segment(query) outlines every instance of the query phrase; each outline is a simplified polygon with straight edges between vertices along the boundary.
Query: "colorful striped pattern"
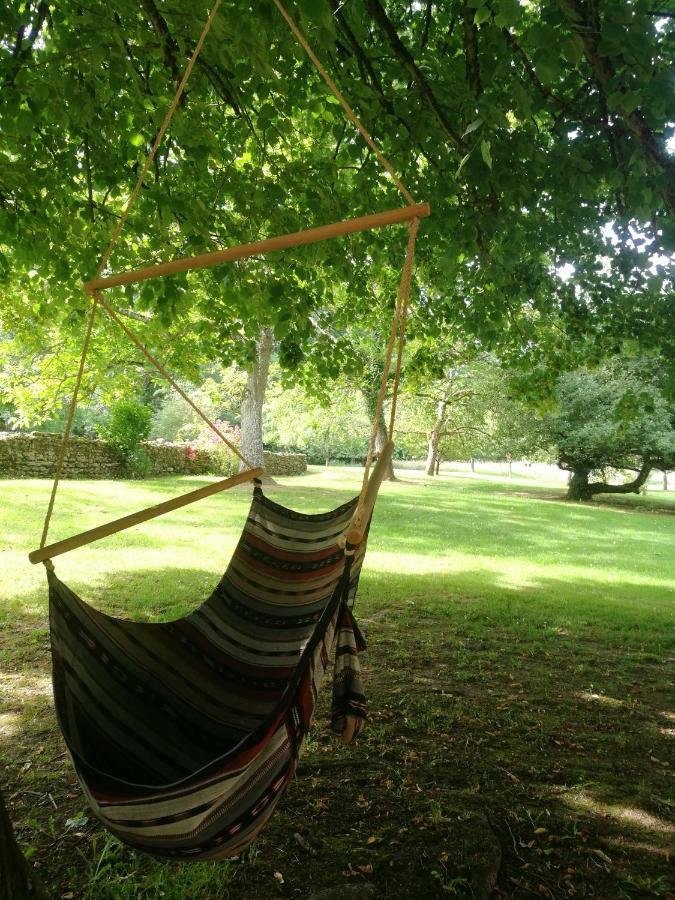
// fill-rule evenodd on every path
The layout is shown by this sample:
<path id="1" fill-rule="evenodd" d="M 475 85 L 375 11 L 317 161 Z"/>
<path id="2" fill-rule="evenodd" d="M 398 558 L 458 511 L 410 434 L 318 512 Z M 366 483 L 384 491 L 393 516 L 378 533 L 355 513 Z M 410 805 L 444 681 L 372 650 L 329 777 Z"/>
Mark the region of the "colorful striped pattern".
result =
<path id="1" fill-rule="evenodd" d="M 210 598 L 186 618 L 167 623 L 138 623 L 107 616 L 87 605 L 49 571 L 54 696 L 58 718 L 83 789 L 95 814 L 113 833 L 132 846 L 154 854 L 176 858 L 219 858 L 240 852 L 254 839 L 274 810 L 294 773 L 302 740 L 309 727 L 320 685 L 331 656 L 335 655 L 332 726 L 339 733 L 357 733 L 365 717 L 365 701 L 359 677 L 358 653 L 365 647 L 351 612 L 365 549 L 365 540 L 351 558 L 337 545 L 353 514 L 356 499 L 328 513 L 309 515 L 290 510 L 270 500 L 256 487 L 247 522 L 228 569 Z"/>

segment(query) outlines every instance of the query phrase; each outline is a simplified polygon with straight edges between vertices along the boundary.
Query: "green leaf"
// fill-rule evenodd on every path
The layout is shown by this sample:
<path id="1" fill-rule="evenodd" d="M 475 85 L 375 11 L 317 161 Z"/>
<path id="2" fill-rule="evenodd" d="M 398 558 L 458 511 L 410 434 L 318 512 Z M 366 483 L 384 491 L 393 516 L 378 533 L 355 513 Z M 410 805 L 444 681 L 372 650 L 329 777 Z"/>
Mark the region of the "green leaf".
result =
<path id="1" fill-rule="evenodd" d="M 506 27 L 516 24 L 519 20 L 522 14 L 523 10 L 518 0 L 499 0 L 498 4 L 494 5 L 495 13 L 495 24 L 499 27 Z"/>
<path id="2" fill-rule="evenodd" d="M 474 18 L 474 24 L 478 26 L 489 19 L 491 14 L 489 7 L 483 6 L 476 11 Z"/>
<path id="3" fill-rule="evenodd" d="M 461 172 L 465 164 L 471 156 L 472 151 L 468 152 L 462 159 L 455 173 L 455 178 L 457 178 Z"/>
<path id="4" fill-rule="evenodd" d="M 144 136 L 140 133 L 135 133 L 131 135 L 129 140 L 130 144 L 135 147 L 139 147 L 143 145 L 145 141 Z"/>
<path id="5" fill-rule="evenodd" d="M 483 123 L 483 121 L 480 117 L 469 124 L 463 133 L 461 137 L 465 137 L 479 128 Z"/>
<path id="6" fill-rule="evenodd" d="M 482 140 L 480 145 L 481 153 L 483 160 L 491 171 L 493 163 L 490 149 L 491 147 L 491 142 L 486 140 Z"/>

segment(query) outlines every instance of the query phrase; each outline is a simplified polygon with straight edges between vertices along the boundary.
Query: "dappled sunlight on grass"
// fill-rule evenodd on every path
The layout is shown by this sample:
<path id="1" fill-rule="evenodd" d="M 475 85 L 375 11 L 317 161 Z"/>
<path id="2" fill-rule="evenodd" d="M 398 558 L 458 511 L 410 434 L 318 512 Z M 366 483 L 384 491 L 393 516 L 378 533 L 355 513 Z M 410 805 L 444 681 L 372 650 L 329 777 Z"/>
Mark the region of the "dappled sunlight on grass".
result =
<path id="1" fill-rule="evenodd" d="M 655 831 L 665 834 L 675 834 L 675 825 L 636 806 L 618 804 L 604 801 L 593 796 L 590 791 L 582 790 L 565 793 L 565 803 L 573 809 L 610 818 L 620 823 L 628 824 L 636 828 L 648 831 Z"/>
<path id="2" fill-rule="evenodd" d="M 604 706 L 615 708 L 624 706 L 627 702 L 624 700 L 620 700 L 616 698 L 587 691 L 577 692 L 575 696 L 579 699 L 585 702 L 598 703 Z"/>
<path id="3" fill-rule="evenodd" d="M 666 763 L 675 722 L 669 703 L 673 601 L 675 516 L 602 507 L 555 503 L 553 488 L 449 475 L 434 479 L 407 470 L 399 482 L 384 485 L 375 513 L 356 606 L 369 646 L 363 665 L 371 717 L 358 743 L 337 749 L 328 729 L 330 690 L 323 693 L 300 767 L 302 775 L 251 852 L 227 867 L 180 867 L 138 856 L 105 835 L 92 817 L 72 828 L 85 806 L 52 715 L 46 585 L 43 566 L 30 567 L 25 554 L 37 544 L 50 483 L 0 481 L 0 664 L 1 680 L 0 755 L 13 817 L 23 846 L 34 846 L 41 871 L 53 875 L 61 896 L 136 898 L 141 882 L 150 896 L 162 896 L 169 884 L 177 897 L 272 896 L 282 871 L 289 892 L 303 893 L 308 871 L 335 880 L 335 865 L 353 874 L 367 867 L 399 880 L 413 870 L 420 896 L 437 896 L 434 870 L 470 872 L 479 836 L 499 832 L 503 861 L 499 884 L 503 896 L 545 896 L 536 886 L 552 884 L 551 896 L 608 897 L 617 883 L 624 896 L 659 896 L 673 836 L 667 793 L 672 770 Z M 189 613 L 209 595 L 229 561 L 250 504 L 251 488 L 245 485 L 56 559 L 57 574 L 93 606 L 112 615 L 144 621 L 167 621 Z M 212 481 L 203 477 L 121 482 L 63 482 L 50 536 L 55 540 Z M 301 478 L 281 478 L 263 487 L 269 497 L 293 509 L 316 512 L 332 509 L 357 494 L 363 470 L 315 468 Z M 296 849 L 296 830 L 312 849 L 312 861 Z"/>
<path id="4" fill-rule="evenodd" d="M 49 676 L 22 673 L 3 672 L 0 687 L 0 700 L 4 708 L 15 709 L 19 708 L 27 701 L 39 697 L 52 697 L 52 682 Z"/>
<path id="5" fill-rule="evenodd" d="M 9 738 L 17 732 L 20 726 L 20 716 L 16 713 L 0 713 L 0 743 L 5 739 Z"/>
<path id="6" fill-rule="evenodd" d="M 366 597 L 372 584 L 375 604 L 379 581 L 385 578 L 390 593 L 421 595 L 428 602 L 444 604 L 472 598 L 488 600 L 508 616 L 514 609 L 504 603 L 537 604 L 528 615 L 554 617 L 564 627 L 581 614 L 591 597 L 605 621 L 614 616 L 629 629 L 651 617 L 654 630 L 668 619 L 673 568 L 668 545 L 675 535 L 675 518 L 642 515 L 633 517 L 599 506 L 581 507 L 538 498 L 536 488 L 524 495 L 503 479 L 497 492 L 494 482 L 444 475 L 436 480 L 408 470 L 398 483 L 384 483 L 374 517 L 363 581 Z M 56 559 L 58 574 L 93 604 L 119 615 L 173 618 L 198 605 L 208 594 L 227 565 L 250 504 L 251 486 L 245 485 Z M 45 613 L 44 571 L 26 564 L 25 553 L 36 544 L 50 487 L 47 481 L 2 481 L 2 566 L 9 575 L 1 581 L 9 602 L 4 608 L 27 614 Z M 211 481 L 207 476 L 123 482 L 87 481 L 61 483 L 50 538 L 57 539 Z M 331 509 L 358 493 L 362 471 L 358 468 L 314 469 L 303 478 L 280 478 L 264 488 L 269 496 L 292 508 L 314 512 Z"/>

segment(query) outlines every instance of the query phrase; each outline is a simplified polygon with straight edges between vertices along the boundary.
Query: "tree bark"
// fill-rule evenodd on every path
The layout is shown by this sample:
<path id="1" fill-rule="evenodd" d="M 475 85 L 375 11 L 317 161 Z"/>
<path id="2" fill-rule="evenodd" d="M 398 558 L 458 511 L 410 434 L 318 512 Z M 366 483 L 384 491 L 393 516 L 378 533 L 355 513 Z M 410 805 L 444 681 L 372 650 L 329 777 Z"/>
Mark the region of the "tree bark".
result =
<path id="1" fill-rule="evenodd" d="M 382 413 L 380 422 L 378 427 L 375 444 L 375 450 L 378 457 L 387 442 L 388 438 L 388 434 L 384 418 L 384 413 Z M 384 480 L 391 481 L 395 481 L 397 480 L 394 472 L 393 459 L 391 459 L 388 464 L 384 478 Z"/>
<path id="2" fill-rule="evenodd" d="M 478 51 L 478 28 L 474 23 L 475 9 L 469 6 L 468 1 L 464 0 L 463 7 L 464 42 L 465 59 L 466 79 L 477 101 L 483 92 L 480 74 Z"/>
<path id="3" fill-rule="evenodd" d="M 249 372 L 246 386 L 241 404 L 241 451 L 253 466 L 264 466 L 263 443 L 263 430 L 262 411 L 268 379 L 271 356 L 274 341 L 272 329 L 263 327 L 256 341 L 256 359 Z M 246 467 L 241 463 L 240 471 Z"/>
<path id="4" fill-rule="evenodd" d="M 590 471 L 587 467 L 580 466 L 573 468 L 568 487 L 567 499 L 573 501 L 591 501 L 594 495 L 611 493 L 618 494 L 639 493 L 640 488 L 644 485 L 648 478 L 653 465 L 651 459 L 647 457 L 643 462 L 642 466 L 634 480 L 626 483 L 617 485 L 600 482 L 589 483 L 588 478 Z"/>
<path id="5" fill-rule="evenodd" d="M 374 416 L 377 400 L 378 385 L 371 384 L 361 389 L 365 400 L 368 413 L 372 417 Z M 388 433 L 384 413 L 382 409 L 375 442 L 375 452 L 378 456 L 388 439 Z M 390 461 L 383 479 L 387 481 L 396 481 L 393 465 L 393 461 Z"/>
<path id="6" fill-rule="evenodd" d="M 47 893 L 34 870 L 26 860 L 17 844 L 10 818 L 4 803 L 2 792 L 0 790 L 0 896 L 5 900 L 47 900 Z"/>
<path id="7" fill-rule="evenodd" d="M 568 482 L 568 490 L 566 499 L 572 501 L 587 501 L 592 499 L 588 478 L 590 470 L 584 467 L 578 467 L 571 470 Z"/>
<path id="8" fill-rule="evenodd" d="M 438 401 L 436 417 L 433 428 L 430 434 L 428 444 L 428 452 L 425 470 L 425 473 L 432 476 L 436 474 L 436 464 L 439 455 L 438 451 L 441 434 L 445 423 L 447 413 L 448 401 L 444 398 Z"/>

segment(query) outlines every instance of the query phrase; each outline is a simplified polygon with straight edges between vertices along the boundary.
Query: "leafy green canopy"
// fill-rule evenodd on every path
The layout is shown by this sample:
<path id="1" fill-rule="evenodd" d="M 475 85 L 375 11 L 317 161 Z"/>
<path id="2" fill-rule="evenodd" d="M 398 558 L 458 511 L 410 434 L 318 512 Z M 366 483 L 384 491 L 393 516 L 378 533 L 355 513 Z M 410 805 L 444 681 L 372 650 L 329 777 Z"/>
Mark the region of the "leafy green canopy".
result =
<path id="1" fill-rule="evenodd" d="M 305 0 L 288 6 L 416 197 L 430 201 L 435 215 L 422 224 L 416 331 L 433 335 L 448 327 L 521 360 L 537 348 L 560 365 L 571 365 L 571 348 L 616 350 L 628 336 L 644 346 L 662 345 L 671 329 L 667 302 L 670 282 L 662 266 L 650 273 L 647 256 L 657 249 L 672 248 L 673 162 L 666 149 L 667 124 L 675 119 L 668 69 L 673 33 L 653 2 L 476 0 L 413 4 L 367 0 L 360 4 Z M 0 315 L 20 305 L 22 315 L 4 326 L 19 337 L 60 325 L 74 333 L 86 307 L 78 285 L 92 275 L 208 11 L 205 3 L 118 0 L 115 4 L 10 0 L 0 12 L 0 261 L 3 285 Z M 115 269 L 192 253 L 396 205 L 400 200 L 307 61 L 269 0 L 243 7 L 239 0 L 224 0 L 170 130 L 112 261 Z M 162 341 L 160 326 L 190 337 L 191 352 L 177 352 L 173 363 L 184 372 L 199 359 L 247 359 L 260 326 L 271 325 L 279 341 L 281 363 L 295 370 L 305 360 L 324 377 L 360 366 L 349 340 L 351 326 L 379 327 L 401 263 L 404 234 L 367 234 L 266 259 L 118 290 L 115 303 L 154 315 L 145 332 L 150 343 Z M 555 272 L 566 263 L 574 272 L 566 283 Z M 602 233 L 613 222 L 615 242 Z"/>
<path id="2" fill-rule="evenodd" d="M 675 465 L 675 412 L 665 397 L 662 371 L 652 359 L 637 359 L 628 361 L 618 356 L 594 370 L 582 369 L 561 376 L 558 382 L 558 409 L 547 420 L 548 439 L 556 449 L 560 466 L 571 471 L 580 470 L 603 473 L 608 469 L 641 468 L 647 460 L 652 466 L 667 469 Z"/>

